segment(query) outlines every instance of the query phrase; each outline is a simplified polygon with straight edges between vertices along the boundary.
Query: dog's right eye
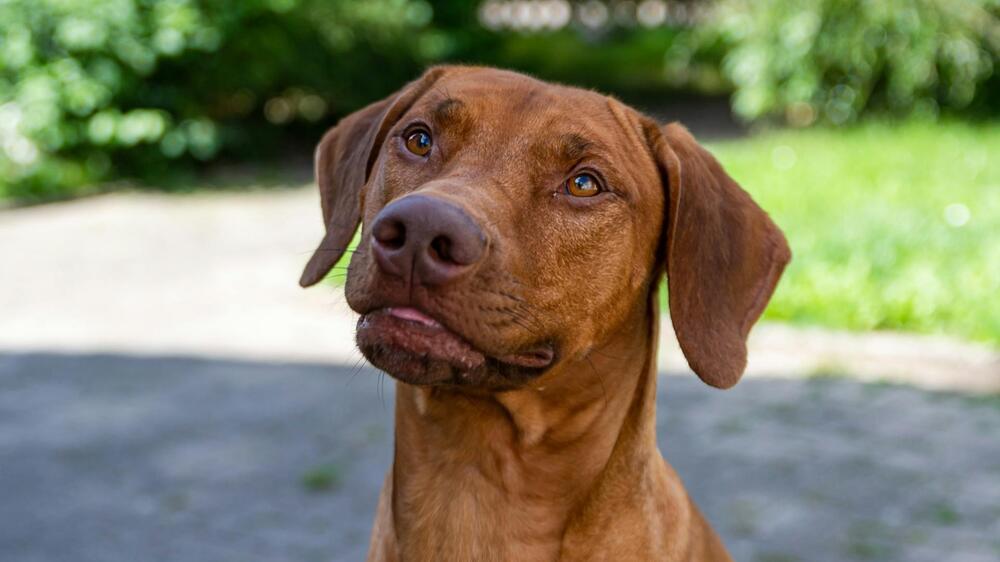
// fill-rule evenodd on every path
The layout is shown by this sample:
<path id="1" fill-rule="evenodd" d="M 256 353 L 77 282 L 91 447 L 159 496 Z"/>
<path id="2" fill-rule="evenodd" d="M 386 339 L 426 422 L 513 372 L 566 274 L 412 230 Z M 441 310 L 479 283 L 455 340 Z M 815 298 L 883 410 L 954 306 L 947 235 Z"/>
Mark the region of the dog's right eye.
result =
<path id="1" fill-rule="evenodd" d="M 414 154 L 422 157 L 427 155 L 430 151 L 432 147 L 432 140 L 429 134 L 425 131 L 421 130 L 411 132 L 407 135 L 405 143 L 407 150 Z"/>
<path id="2" fill-rule="evenodd" d="M 580 173 L 570 178 L 566 183 L 566 192 L 575 197 L 592 197 L 600 193 L 602 189 L 598 180 L 593 174 L 587 173 Z"/>

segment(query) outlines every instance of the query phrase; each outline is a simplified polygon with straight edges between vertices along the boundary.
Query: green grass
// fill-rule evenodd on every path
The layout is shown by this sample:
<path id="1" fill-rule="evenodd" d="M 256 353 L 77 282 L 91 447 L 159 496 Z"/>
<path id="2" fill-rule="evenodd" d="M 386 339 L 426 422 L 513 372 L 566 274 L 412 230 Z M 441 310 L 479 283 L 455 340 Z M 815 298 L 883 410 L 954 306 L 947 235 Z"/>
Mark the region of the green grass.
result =
<path id="1" fill-rule="evenodd" d="M 738 140 L 713 143 L 710 147 L 733 177 L 766 209 L 785 232 L 795 255 L 765 314 L 765 319 L 854 330 L 886 329 L 947 334 L 1000 344 L 1000 126 L 908 123 L 903 125 L 873 124 L 846 130 L 820 129 L 772 132 Z"/>
<path id="2" fill-rule="evenodd" d="M 342 470 L 340 466 L 335 464 L 324 464 L 313 468 L 304 473 L 301 478 L 301 484 L 307 491 L 314 492 L 324 492 L 333 490 L 339 487 L 342 481 Z"/>

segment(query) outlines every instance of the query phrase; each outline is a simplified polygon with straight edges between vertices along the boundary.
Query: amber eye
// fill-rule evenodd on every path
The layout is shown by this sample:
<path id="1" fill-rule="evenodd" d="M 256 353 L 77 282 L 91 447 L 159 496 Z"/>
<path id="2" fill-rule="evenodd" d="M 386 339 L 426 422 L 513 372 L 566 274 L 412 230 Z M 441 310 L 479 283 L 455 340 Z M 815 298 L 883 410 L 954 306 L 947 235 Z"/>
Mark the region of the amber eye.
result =
<path id="1" fill-rule="evenodd" d="M 569 179 L 566 184 L 566 191 L 571 195 L 577 197 L 591 197 L 596 195 L 601 192 L 601 188 L 597 179 L 591 173 L 582 173 L 574 176 Z"/>
<path id="2" fill-rule="evenodd" d="M 430 135 L 424 131 L 415 131 L 408 134 L 406 138 L 406 147 L 410 152 L 419 156 L 425 156 L 430 152 L 432 145 L 432 141 Z"/>

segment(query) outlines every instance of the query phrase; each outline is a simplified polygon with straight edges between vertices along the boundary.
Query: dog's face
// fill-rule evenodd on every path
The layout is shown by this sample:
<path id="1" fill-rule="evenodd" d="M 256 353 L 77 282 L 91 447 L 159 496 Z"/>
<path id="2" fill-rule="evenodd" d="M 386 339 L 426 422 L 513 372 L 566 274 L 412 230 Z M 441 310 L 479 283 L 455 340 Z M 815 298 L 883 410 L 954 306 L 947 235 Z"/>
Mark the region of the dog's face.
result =
<path id="1" fill-rule="evenodd" d="M 670 206 L 680 220 L 681 175 L 682 153 L 692 160 L 691 176 L 718 174 L 683 129 L 665 130 L 615 100 L 596 93 L 544 83 L 513 73 L 486 68 L 435 68 L 397 94 L 350 116 L 328 134 L 317 149 L 317 170 L 328 233 L 302 276 L 304 286 L 318 281 L 334 264 L 361 220 L 361 242 L 349 265 L 346 284 L 347 303 L 361 315 L 357 336 L 360 349 L 372 363 L 398 379 L 415 384 L 469 385 L 495 390 L 518 387 L 563 361 L 579 360 L 610 337 L 638 306 L 648 306 L 650 290 L 664 264 L 670 269 L 671 289 L 694 301 L 695 311 L 680 311 L 694 322 L 695 353 L 705 339 L 718 339 L 718 323 L 698 319 L 705 314 L 720 314 L 741 342 L 769 296 L 788 254 L 780 233 L 735 184 L 701 188 L 710 199 L 700 206 L 692 196 L 690 229 L 668 233 Z M 725 290 L 754 293 L 705 304 L 703 273 L 734 279 L 723 283 Z M 751 249 L 740 239 L 712 249 L 733 236 L 753 237 Z M 689 260 L 689 252 L 711 252 Z M 714 233 L 721 225 L 732 233 Z M 736 382 L 719 379 L 718 387 Z"/>
<path id="2" fill-rule="evenodd" d="M 410 383 L 450 382 L 510 386 L 535 376 L 559 358 L 581 354 L 621 322 L 625 303 L 633 302 L 649 281 L 662 220 L 663 193 L 650 152 L 640 141 L 635 121 L 628 121 L 623 107 L 615 116 L 610 99 L 594 93 L 548 85 L 516 75 L 490 71 L 443 75 L 388 129 L 364 196 L 362 243 L 350 263 L 346 289 L 348 304 L 363 316 L 358 333 L 360 348 L 373 364 Z"/>

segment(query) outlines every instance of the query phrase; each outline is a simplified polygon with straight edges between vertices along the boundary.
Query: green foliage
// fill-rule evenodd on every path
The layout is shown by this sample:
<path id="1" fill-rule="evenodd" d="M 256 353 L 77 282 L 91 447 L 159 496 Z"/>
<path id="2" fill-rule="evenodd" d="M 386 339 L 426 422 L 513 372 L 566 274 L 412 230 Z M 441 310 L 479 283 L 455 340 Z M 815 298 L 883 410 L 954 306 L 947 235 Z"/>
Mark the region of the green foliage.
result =
<path id="1" fill-rule="evenodd" d="M 838 124 L 849 122 L 874 109 L 903 114 L 913 113 L 936 116 L 940 110 L 961 110 L 975 104 L 996 103 L 996 90 L 1000 85 L 994 74 L 1000 50 L 1000 3 L 995 0 L 721 0 L 709 25 L 731 45 L 721 67 L 734 86 L 733 109 L 748 121 L 778 115 L 795 125 L 807 125 L 817 120 Z"/>
<path id="2" fill-rule="evenodd" d="M 552 80 L 605 91 L 626 93 L 630 98 L 645 98 L 653 103 L 662 102 L 664 92 L 674 92 L 681 89 L 713 94 L 726 93 L 728 86 L 719 68 L 721 44 L 712 40 L 708 33 L 693 40 L 690 32 L 666 27 L 653 29 L 637 28 L 610 34 L 599 41 L 585 41 L 574 31 L 568 30 L 544 34 L 515 34 L 505 38 L 496 51 L 488 54 L 488 63 L 521 70 Z M 690 52 L 688 44 L 698 44 L 698 53 Z"/>
<path id="3" fill-rule="evenodd" d="M 164 177 L 211 161 L 276 159 L 287 153 L 307 154 L 322 129 L 341 116 L 391 92 L 434 62 L 476 62 L 516 68 L 539 76 L 643 99 L 646 106 L 664 102 L 663 94 L 680 90 L 733 94 L 734 109 L 747 120 L 783 118 L 795 124 L 850 122 L 873 110 L 933 116 L 940 112 L 1000 109 L 1000 72 L 995 69 L 1000 48 L 999 0 L 719 0 L 694 27 L 614 27 L 598 32 L 577 27 L 536 33 L 488 32 L 477 23 L 478 0 L 431 2 L 427 0 L 0 0 L 0 199 L 38 201 L 84 193 L 107 181 L 130 177 L 162 185 Z"/>
<path id="4" fill-rule="evenodd" d="M 447 55 L 452 44 L 428 25 L 434 12 L 424 0 L 10 0 L 0 3 L 0 178 L 0 196 L 32 200 L 82 192 L 95 181 L 118 176 L 154 177 L 184 164 L 236 154 L 245 157 L 272 155 L 288 134 L 332 115 L 342 114 L 383 95 L 411 77 L 422 65 Z"/>
<path id="5" fill-rule="evenodd" d="M 816 129 L 779 132 L 713 145 L 713 150 L 727 169 L 777 221 L 790 241 L 794 257 L 764 317 L 768 319 L 858 330 L 883 329 L 947 333 L 1000 344 L 1000 190 L 1000 130 L 996 128 L 946 123 L 935 125 L 912 123 L 901 126 L 876 123 L 845 130 Z"/>

